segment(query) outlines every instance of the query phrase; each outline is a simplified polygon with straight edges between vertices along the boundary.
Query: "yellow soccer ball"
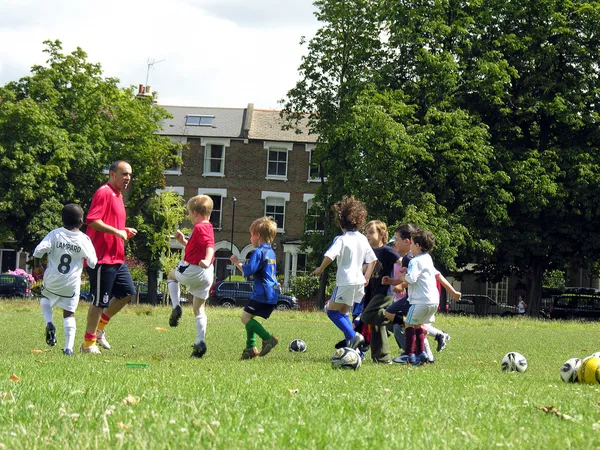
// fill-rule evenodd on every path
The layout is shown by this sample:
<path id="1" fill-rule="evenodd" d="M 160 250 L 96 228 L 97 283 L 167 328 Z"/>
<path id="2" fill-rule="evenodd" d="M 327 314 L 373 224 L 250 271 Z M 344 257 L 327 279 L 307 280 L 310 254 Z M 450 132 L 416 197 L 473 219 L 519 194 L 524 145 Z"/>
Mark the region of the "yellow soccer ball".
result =
<path id="1" fill-rule="evenodd" d="M 592 384 L 596 384 L 600 383 L 600 357 L 594 356 L 589 356 L 582 361 L 579 369 L 578 376 L 580 383 Z"/>

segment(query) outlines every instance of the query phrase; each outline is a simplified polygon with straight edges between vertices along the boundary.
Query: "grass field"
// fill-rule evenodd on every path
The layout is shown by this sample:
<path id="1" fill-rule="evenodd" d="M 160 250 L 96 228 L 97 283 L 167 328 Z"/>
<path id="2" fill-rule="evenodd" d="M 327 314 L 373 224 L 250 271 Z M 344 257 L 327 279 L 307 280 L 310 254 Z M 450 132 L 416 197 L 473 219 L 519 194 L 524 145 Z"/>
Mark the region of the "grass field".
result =
<path id="1" fill-rule="evenodd" d="M 190 307 L 186 307 L 179 328 L 168 328 L 169 308 L 127 307 L 106 329 L 113 349 L 100 356 L 76 354 L 73 359 L 62 356 L 62 314 L 55 310 L 59 344 L 53 348 L 45 346 L 44 327 L 37 302 L 5 301 L 0 303 L 0 448 L 261 448 L 453 448 L 600 448 L 600 385 L 563 384 L 558 373 L 563 362 L 572 357 L 583 357 L 600 350 L 600 323 L 546 322 L 527 319 L 479 319 L 439 316 L 437 325 L 453 336 L 446 350 L 436 355 L 438 363 L 424 367 L 375 365 L 366 358 L 360 371 L 333 371 L 329 365 L 334 345 L 342 336 L 321 312 L 275 312 L 265 325 L 280 337 L 281 344 L 266 357 L 241 362 L 245 333 L 239 319 L 240 310 L 209 308 L 208 351 L 202 360 L 189 358 L 195 327 Z M 524 374 L 505 374 L 500 371 L 500 360 L 507 351 L 518 351 L 526 356 L 530 366 Z M 290 353 L 286 345 L 294 338 L 303 338 L 308 344 L 307 353 Z M 82 304 L 77 314 L 78 329 L 76 347 L 81 342 L 88 305 Z M 149 364 L 143 369 L 126 367 L 129 362 Z M 556 412 L 545 412 L 537 408 L 554 405 Z"/>

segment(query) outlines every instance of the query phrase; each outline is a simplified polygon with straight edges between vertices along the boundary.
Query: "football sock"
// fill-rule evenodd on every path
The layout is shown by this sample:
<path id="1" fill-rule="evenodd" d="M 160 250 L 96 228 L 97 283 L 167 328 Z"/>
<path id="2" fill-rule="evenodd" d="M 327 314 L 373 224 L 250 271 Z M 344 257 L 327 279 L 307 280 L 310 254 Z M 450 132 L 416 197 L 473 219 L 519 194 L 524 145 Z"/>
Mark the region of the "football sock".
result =
<path id="1" fill-rule="evenodd" d="M 73 350 L 75 338 L 76 330 L 76 321 L 74 316 L 64 318 L 65 345 L 64 349 L 68 349 Z"/>
<path id="2" fill-rule="evenodd" d="M 415 328 L 415 342 L 416 340 L 415 354 L 418 355 L 422 354 L 424 351 L 424 342 L 426 333 L 424 329 L 420 326 L 419 326 Z"/>
<path id="3" fill-rule="evenodd" d="M 343 332 L 346 339 L 347 343 L 355 336 L 356 332 L 352 329 L 352 325 L 349 316 L 345 314 L 342 314 L 338 311 L 328 309 L 327 314 L 330 320 Z"/>
<path id="4" fill-rule="evenodd" d="M 95 345 L 96 345 L 96 334 L 91 334 L 87 332 L 86 332 L 84 336 L 84 347 L 88 348 L 89 347 Z"/>
<path id="5" fill-rule="evenodd" d="M 263 341 L 271 339 L 271 334 L 267 331 L 265 329 L 259 322 L 254 319 L 250 319 L 247 325 L 247 327 L 249 326 L 251 330 L 259 336 Z"/>
<path id="6" fill-rule="evenodd" d="M 405 330 L 405 353 L 410 355 L 411 354 L 415 354 L 416 341 L 415 328 L 411 326 L 412 327 L 406 327 Z"/>
<path id="7" fill-rule="evenodd" d="M 179 284 L 180 283 L 175 280 L 169 280 L 168 283 L 168 288 L 171 301 L 172 305 L 173 310 L 175 307 L 180 305 L 180 288 Z"/>
<path id="8" fill-rule="evenodd" d="M 439 334 L 444 334 L 443 331 L 440 330 L 430 324 L 426 324 L 428 325 L 422 325 L 422 326 L 426 331 L 429 335 L 434 337 L 438 335 Z"/>
<path id="9" fill-rule="evenodd" d="M 50 300 L 44 297 L 42 297 L 40 301 L 40 305 L 42 310 L 43 317 L 46 324 L 47 324 L 53 321 L 53 315 L 52 308 Z"/>
<path id="10" fill-rule="evenodd" d="M 97 329 L 99 331 L 103 331 L 106 326 L 109 322 L 111 318 L 102 313 L 101 315 Z"/>
<path id="11" fill-rule="evenodd" d="M 435 359 L 434 357 L 428 341 L 425 337 L 424 342 L 424 352 L 427 354 L 429 361 L 434 361 Z"/>
<path id="12" fill-rule="evenodd" d="M 251 348 L 256 346 L 256 335 L 249 325 L 249 323 L 248 322 L 245 326 L 247 335 L 246 348 Z"/>
<path id="13" fill-rule="evenodd" d="M 205 341 L 205 337 L 207 324 L 207 316 L 203 313 L 199 314 L 201 315 L 196 316 L 195 320 L 196 322 L 196 340 L 195 344 L 199 344 L 201 342 Z"/>

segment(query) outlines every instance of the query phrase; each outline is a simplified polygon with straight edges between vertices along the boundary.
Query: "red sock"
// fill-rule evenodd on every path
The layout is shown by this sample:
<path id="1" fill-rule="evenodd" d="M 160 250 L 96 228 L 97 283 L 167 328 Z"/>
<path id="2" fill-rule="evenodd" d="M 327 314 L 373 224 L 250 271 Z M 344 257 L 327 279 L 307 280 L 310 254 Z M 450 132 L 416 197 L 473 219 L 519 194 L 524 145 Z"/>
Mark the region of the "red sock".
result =
<path id="1" fill-rule="evenodd" d="M 425 330 L 420 326 L 419 326 L 415 328 L 416 343 L 415 352 L 416 355 L 419 355 L 424 352 L 424 350 Z"/>
<path id="2" fill-rule="evenodd" d="M 405 353 L 409 355 L 414 354 L 415 354 L 416 338 L 415 332 L 415 328 L 411 326 L 412 327 L 406 327 L 405 330 Z"/>

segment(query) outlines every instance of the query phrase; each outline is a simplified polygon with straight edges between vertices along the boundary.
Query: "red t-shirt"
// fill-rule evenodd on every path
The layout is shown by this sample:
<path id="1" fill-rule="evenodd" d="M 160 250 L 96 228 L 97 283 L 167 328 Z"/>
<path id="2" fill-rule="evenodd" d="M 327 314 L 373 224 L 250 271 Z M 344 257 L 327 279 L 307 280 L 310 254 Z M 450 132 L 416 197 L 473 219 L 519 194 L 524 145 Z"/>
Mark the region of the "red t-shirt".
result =
<path id="1" fill-rule="evenodd" d="M 92 199 L 91 205 L 87 215 L 86 222 L 88 225 L 94 221 L 101 220 L 106 224 L 120 230 L 124 230 L 126 223 L 126 214 L 122 194 L 108 183 L 101 186 L 95 193 Z M 88 226 L 86 232 L 90 238 L 96 251 L 98 259 L 98 264 L 123 264 L 125 255 L 124 246 L 124 240 L 116 235 L 100 232 Z"/>
<path id="2" fill-rule="evenodd" d="M 185 262 L 192 264 L 198 265 L 201 260 L 205 259 L 207 248 L 214 248 L 215 245 L 214 240 L 214 233 L 212 224 L 209 222 L 202 222 L 195 225 L 190 238 L 185 248 Z M 211 265 L 214 259 L 214 254 L 211 263 Z"/>

